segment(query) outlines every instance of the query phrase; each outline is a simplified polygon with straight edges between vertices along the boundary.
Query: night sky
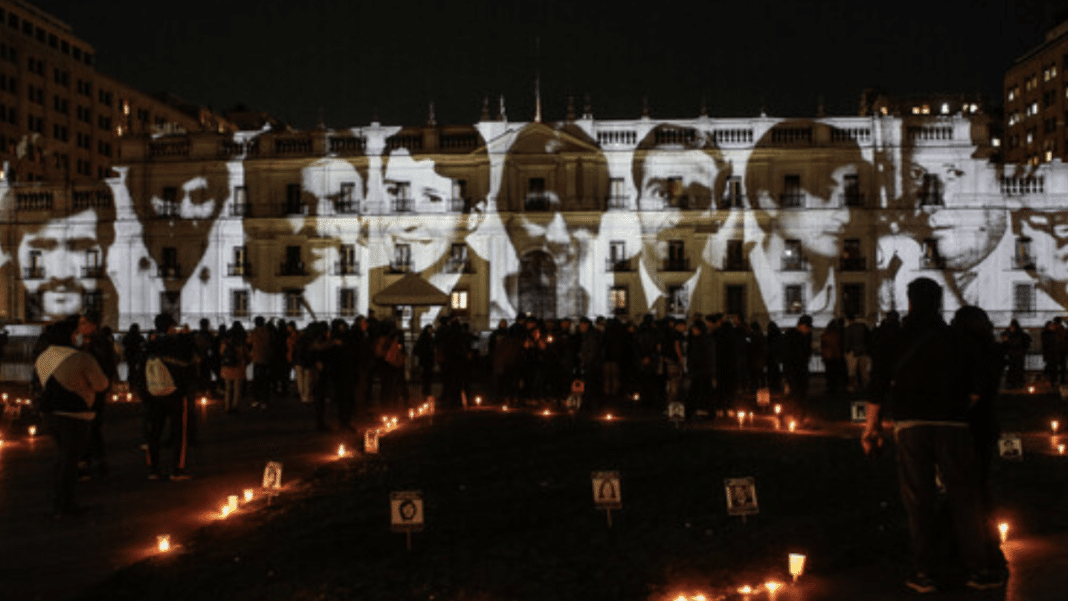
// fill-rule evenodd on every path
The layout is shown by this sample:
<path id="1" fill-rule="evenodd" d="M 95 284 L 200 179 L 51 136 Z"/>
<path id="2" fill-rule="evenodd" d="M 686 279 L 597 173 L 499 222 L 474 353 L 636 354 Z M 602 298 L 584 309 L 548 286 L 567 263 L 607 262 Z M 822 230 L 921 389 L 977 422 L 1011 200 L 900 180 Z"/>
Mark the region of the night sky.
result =
<path id="1" fill-rule="evenodd" d="M 854 0 L 702 2 L 573 2 L 499 0 L 466 2 L 314 0 L 195 0 L 162 4 L 140 0 L 110 0 L 106 3 L 38 0 L 34 3 L 70 24 L 77 35 L 96 47 L 98 69 L 147 92 L 169 90 L 188 100 L 223 111 L 241 102 L 302 128 L 314 126 L 321 117 L 329 128 L 368 124 L 375 114 L 383 123 L 419 125 L 426 120 L 428 100 L 435 100 L 438 123 L 471 123 L 478 120 L 483 96 L 489 96 L 495 113 L 498 95 L 504 93 L 509 120 L 529 120 L 533 114 L 534 74 L 540 68 L 545 120 L 564 117 L 567 95 L 573 92 L 578 111 L 587 92 L 597 118 L 634 118 L 640 115 L 643 96 L 648 96 L 652 117 L 696 117 L 704 95 L 710 116 L 735 117 L 757 115 L 762 103 L 770 116 L 813 116 L 821 94 L 828 114 L 856 115 L 861 90 L 875 85 L 895 94 L 935 92 L 984 93 L 1000 104 L 1002 75 L 1015 59 L 1041 41 L 1067 3 L 1060 0 L 901 0 L 867 3 Z"/>

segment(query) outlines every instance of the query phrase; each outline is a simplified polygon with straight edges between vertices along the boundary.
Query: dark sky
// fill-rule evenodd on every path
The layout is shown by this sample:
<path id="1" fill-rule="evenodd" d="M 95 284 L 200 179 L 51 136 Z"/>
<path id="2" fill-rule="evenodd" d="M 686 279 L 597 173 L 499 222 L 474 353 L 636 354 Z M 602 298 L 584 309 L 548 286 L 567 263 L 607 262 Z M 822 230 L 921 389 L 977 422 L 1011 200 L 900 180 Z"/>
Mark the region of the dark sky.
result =
<path id="1" fill-rule="evenodd" d="M 861 90 L 875 85 L 895 94 L 934 92 L 984 92 L 1000 104 L 1002 75 L 1012 61 L 1041 40 L 1067 2 L 1059 0 L 904 0 L 861 2 L 856 0 L 703 2 L 645 1 L 590 2 L 520 1 L 279 0 L 187 0 L 180 3 L 110 0 L 106 3 L 38 0 L 34 3 L 71 24 L 76 34 L 96 47 L 98 69 L 145 91 L 170 90 L 189 100 L 221 111 L 240 103 L 266 111 L 301 128 L 316 125 L 320 114 L 330 128 L 367 124 L 375 113 L 383 123 L 417 125 L 426 120 L 428 100 L 434 99 L 439 123 L 477 122 L 483 97 L 504 94 L 510 120 L 528 120 L 533 114 L 533 76 L 539 64 L 546 121 L 564 117 L 567 93 L 574 93 L 580 110 L 584 93 L 591 94 L 594 115 L 600 118 L 639 117 L 643 95 L 648 96 L 653 117 L 696 117 L 703 94 L 711 117 L 755 116 L 763 103 L 771 116 L 813 115 L 821 94 L 828 114 L 856 115 Z"/>

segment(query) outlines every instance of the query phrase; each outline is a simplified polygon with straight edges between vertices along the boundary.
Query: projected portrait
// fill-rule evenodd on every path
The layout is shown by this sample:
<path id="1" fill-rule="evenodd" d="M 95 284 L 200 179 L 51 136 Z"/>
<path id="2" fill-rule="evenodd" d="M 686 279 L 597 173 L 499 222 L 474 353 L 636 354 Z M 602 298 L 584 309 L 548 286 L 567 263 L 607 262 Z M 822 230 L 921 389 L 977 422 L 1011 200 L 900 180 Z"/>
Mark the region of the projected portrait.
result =
<path id="1" fill-rule="evenodd" d="M 106 324 L 116 324 L 117 312 L 115 289 L 107 275 L 107 252 L 114 239 L 114 209 L 109 195 L 90 205 L 62 201 L 54 206 L 47 219 L 29 220 L 12 227 L 12 234 L 4 236 L 5 250 L 13 259 L 12 266 L 25 292 L 27 321 L 55 320 L 78 312 L 99 312 Z M 6 248 L 9 241 L 13 247 Z"/>
<path id="2" fill-rule="evenodd" d="M 1068 308 L 1068 209 L 1045 205 L 1026 207 L 1013 211 L 1011 217 L 1011 229 L 1016 247 L 1013 252 L 1013 266 L 1025 270 L 1035 283 L 1036 287 L 1047 295 L 1061 308 Z"/>
<path id="3" fill-rule="evenodd" d="M 860 191 L 872 176 L 869 163 L 863 159 L 859 148 L 844 131 L 836 135 L 835 128 L 812 121 L 785 121 L 774 126 L 759 139 L 749 159 L 745 176 L 745 190 L 752 211 L 745 229 L 745 245 L 750 268 L 756 281 L 766 310 L 772 313 L 833 315 L 837 308 L 836 264 L 842 253 L 842 242 L 851 232 L 851 207 L 861 203 Z M 830 128 L 828 139 L 838 141 L 823 150 L 820 160 L 813 160 L 812 141 L 816 128 Z"/>
<path id="4" fill-rule="evenodd" d="M 519 272 L 505 275 L 505 288 L 511 304 L 520 313 L 527 312 L 540 317 L 584 316 L 589 312 L 595 267 L 592 262 L 608 187 L 608 169 L 604 156 L 594 142 L 579 128 L 572 126 L 552 127 L 534 122 L 519 133 L 506 155 L 498 206 L 501 211 L 512 211 L 514 217 L 504 225 L 519 262 Z"/>
<path id="5" fill-rule="evenodd" d="M 489 180 L 489 162 L 484 140 L 473 127 L 449 136 L 442 134 L 440 139 L 456 141 L 434 151 L 426 150 L 404 131 L 386 141 L 392 148 L 383 159 L 384 214 L 371 223 L 371 237 L 377 272 L 372 277 L 376 280 L 392 275 L 416 272 L 445 293 L 452 291 L 464 274 L 474 273 L 478 256 L 467 244 L 467 238 L 479 229 L 485 217 L 485 201 Z M 439 309 L 429 309 L 424 318 L 433 319 Z"/>
<path id="6" fill-rule="evenodd" d="M 650 131 L 638 145 L 632 163 L 633 180 L 639 191 L 638 201 L 641 242 L 639 268 L 642 272 L 643 292 L 646 310 L 653 311 L 658 298 L 665 298 L 664 313 L 687 314 L 693 294 L 712 273 L 712 269 L 701 260 L 705 239 L 685 240 L 673 229 L 681 223 L 685 216 L 708 216 L 722 198 L 731 169 L 709 134 L 694 129 L 662 124 Z M 685 249 L 687 241 L 695 248 Z"/>

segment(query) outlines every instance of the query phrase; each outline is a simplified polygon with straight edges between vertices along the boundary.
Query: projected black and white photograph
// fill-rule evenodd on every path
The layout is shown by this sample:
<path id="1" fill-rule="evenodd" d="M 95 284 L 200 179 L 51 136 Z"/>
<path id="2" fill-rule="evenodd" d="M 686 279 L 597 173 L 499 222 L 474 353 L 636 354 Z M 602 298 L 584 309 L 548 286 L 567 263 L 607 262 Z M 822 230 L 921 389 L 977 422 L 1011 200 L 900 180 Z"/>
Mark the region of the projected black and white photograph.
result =
<path id="1" fill-rule="evenodd" d="M 370 599 L 457 601 L 620 599 L 645 601 L 895 599 L 930 594 L 990 601 L 1057 600 L 1068 586 L 1068 525 L 1064 512 L 1068 368 L 1068 0 L 870 4 L 831 0 L 816 7 L 777 0 L 725 4 L 509 2 L 310 3 L 188 0 L 180 9 L 133 1 L 0 0 L 0 598 L 37 600 Z M 386 514 L 398 491 L 419 491 L 418 535 L 396 536 Z M 596 474 L 626 474 L 627 505 L 607 501 Z"/>

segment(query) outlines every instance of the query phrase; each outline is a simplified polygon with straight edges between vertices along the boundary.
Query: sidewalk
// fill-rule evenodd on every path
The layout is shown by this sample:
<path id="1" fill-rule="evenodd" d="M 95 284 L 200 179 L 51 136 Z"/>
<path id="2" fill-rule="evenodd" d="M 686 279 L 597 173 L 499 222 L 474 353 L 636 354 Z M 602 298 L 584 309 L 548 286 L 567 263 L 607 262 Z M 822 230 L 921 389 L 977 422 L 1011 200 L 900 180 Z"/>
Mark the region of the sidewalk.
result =
<path id="1" fill-rule="evenodd" d="M 54 442 L 47 436 L 6 440 L 0 451 L 0 598 L 30 601 L 57 601 L 72 597 L 119 568 L 138 561 L 154 551 L 157 534 L 170 534 L 174 541 L 187 540 L 192 532 L 215 519 L 228 494 L 240 494 L 244 488 L 254 488 L 258 494 L 266 461 L 284 461 L 283 485 L 310 476 L 317 467 L 332 459 L 339 443 L 354 444 L 356 435 L 316 432 L 312 407 L 286 398 L 265 411 L 244 410 L 240 415 L 226 415 L 218 402 L 197 409 L 201 421 L 198 441 L 192 449 L 190 468 L 195 478 L 188 481 L 148 481 L 141 436 L 141 419 L 136 406 L 113 406 L 104 427 L 111 473 L 107 478 L 77 483 L 77 502 L 89 508 L 88 514 L 55 521 L 51 515 L 51 480 L 54 457 Z"/>

